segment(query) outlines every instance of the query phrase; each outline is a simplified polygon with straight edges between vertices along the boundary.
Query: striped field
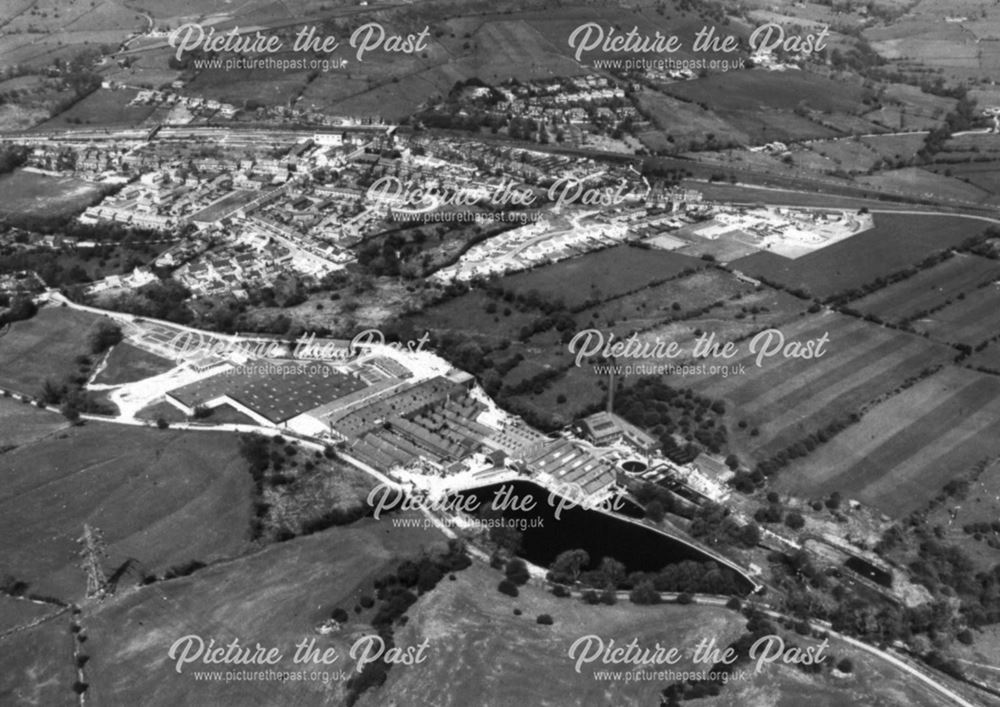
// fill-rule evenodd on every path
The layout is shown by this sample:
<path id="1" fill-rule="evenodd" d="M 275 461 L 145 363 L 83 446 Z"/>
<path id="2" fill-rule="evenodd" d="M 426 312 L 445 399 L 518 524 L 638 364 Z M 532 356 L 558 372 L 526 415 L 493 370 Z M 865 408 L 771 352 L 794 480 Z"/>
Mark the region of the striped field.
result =
<path id="1" fill-rule="evenodd" d="M 859 423 L 850 427 L 806 457 L 794 462 L 777 475 L 776 485 L 781 491 L 816 498 L 836 491 L 847 497 L 872 505 L 893 516 L 902 516 L 923 506 L 951 479 L 962 474 L 978 461 L 1000 453 L 1000 379 L 958 367 L 949 366 L 870 410 Z"/>
<path id="2" fill-rule="evenodd" d="M 801 319 L 780 329 L 786 342 L 816 340 L 826 334 L 828 339 L 823 356 L 813 359 L 773 357 L 763 359 L 758 368 L 748 340 L 740 343 L 740 356 L 729 363 L 745 366 L 745 373 L 725 377 L 706 377 L 693 384 L 698 393 L 727 401 L 730 420 L 748 422 L 744 431 L 733 427 L 736 450 L 757 461 L 769 457 L 833 421 L 844 418 L 899 387 L 904 381 L 955 357 L 953 349 L 916 336 L 831 312 L 826 312 Z M 756 437 L 748 434 L 755 427 L 760 431 Z"/>

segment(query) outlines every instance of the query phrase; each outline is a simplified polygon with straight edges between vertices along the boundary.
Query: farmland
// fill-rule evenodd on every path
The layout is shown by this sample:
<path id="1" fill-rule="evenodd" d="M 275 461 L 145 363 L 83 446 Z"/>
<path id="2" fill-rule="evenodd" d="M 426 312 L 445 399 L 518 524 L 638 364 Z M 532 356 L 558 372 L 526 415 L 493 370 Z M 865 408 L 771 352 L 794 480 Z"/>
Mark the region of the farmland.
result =
<path id="1" fill-rule="evenodd" d="M 701 145 L 707 135 L 712 134 L 721 142 L 733 142 L 743 145 L 751 144 L 750 136 L 736 129 L 705 108 L 655 91 L 644 90 L 637 97 L 639 107 L 651 120 L 658 130 L 658 135 L 671 137 L 674 150 L 690 149 L 693 141 Z"/>
<path id="2" fill-rule="evenodd" d="M 573 258 L 523 273 L 519 273 L 503 279 L 503 289 L 521 293 L 535 292 L 546 300 L 562 300 L 570 309 L 578 307 L 589 301 L 601 301 L 629 292 L 639 290 L 648 285 L 672 277 L 689 268 L 699 268 L 705 264 L 695 258 L 663 251 L 652 251 L 625 246 L 619 246 L 577 258 Z"/>
<path id="3" fill-rule="evenodd" d="M 99 384 L 121 384 L 141 380 L 167 371 L 174 367 L 174 363 L 124 342 L 118 344 L 109 352 L 102 368 L 94 378 L 93 382 Z"/>
<path id="4" fill-rule="evenodd" d="M 73 660 L 74 636 L 69 630 L 69 621 L 64 617 L 60 617 L 0 640 L 0 666 L 0 702 L 11 705 L 44 705 L 48 707 L 73 707 L 79 704 L 78 698 L 71 688 L 77 676 Z"/>
<path id="5" fill-rule="evenodd" d="M 667 94 L 705 107 L 749 136 L 755 144 L 776 140 L 786 141 L 813 138 L 833 137 L 837 132 L 795 113 L 795 109 L 804 106 L 824 113 L 837 112 L 852 113 L 860 103 L 861 87 L 804 72 L 783 73 L 754 70 L 714 74 L 696 81 L 671 84 L 661 89 Z"/>
<path id="6" fill-rule="evenodd" d="M 639 333 L 640 342 L 653 344 L 657 341 L 677 343 L 681 350 L 690 352 L 699 332 L 714 332 L 717 341 L 733 341 L 759 329 L 784 325 L 805 311 L 806 303 L 786 293 L 765 287 L 745 292 L 735 298 L 728 298 L 695 317 L 685 317 L 685 306 L 678 312 L 673 311 L 671 304 L 678 294 L 655 302 L 661 307 L 669 307 L 671 312 L 656 325 Z M 592 366 L 585 363 L 578 367 L 574 365 L 574 356 L 553 332 L 545 332 L 531 338 L 524 347 L 525 359 L 505 377 L 505 382 L 512 384 L 554 368 L 565 369 L 564 373 L 541 388 L 514 397 L 519 405 L 543 415 L 554 415 L 567 422 L 591 406 L 602 403 L 606 397 L 606 376 L 596 373 Z M 578 330 L 595 327 L 605 335 L 625 336 L 637 328 L 638 321 L 622 319 L 609 326 L 607 321 L 590 319 L 584 316 L 586 310 L 580 314 Z M 690 278 L 700 282 L 714 281 L 717 271 L 704 271 Z M 674 377 L 669 384 L 685 386 L 690 382 L 684 378 Z M 682 359 L 675 361 L 658 360 L 652 364 L 680 363 Z M 701 295 L 708 298 L 717 293 L 709 289 Z M 618 364 L 633 363 L 623 358 Z M 688 305 L 699 301 L 682 300 Z M 678 317 L 677 321 L 667 322 L 671 317 Z M 716 281 L 716 287 L 726 284 Z"/>
<path id="7" fill-rule="evenodd" d="M 982 202 L 991 196 L 988 192 L 972 184 L 968 184 L 958 179 L 917 168 L 907 168 L 898 170 L 887 171 L 873 176 L 863 176 L 858 178 L 859 183 L 867 185 L 877 190 L 908 194 L 916 198 L 932 198 L 944 201 L 975 203 Z"/>
<path id="8" fill-rule="evenodd" d="M 994 161 L 986 162 L 968 162 L 950 163 L 935 165 L 930 168 L 937 172 L 944 173 L 949 173 L 957 179 L 967 182 L 994 195 L 1000 192 L 1000 162 Z"/>
<path id="9" fill-rule="evenodd" d="M 850 307 L 866 314 L 871 314 L 882 320 L 896 323 L 905 322 L 922 313 L 936 311 L 950 303 L 960 294 L 968 293 L 1000 277 L 1000 262 L 974 255 L 958 253 L 950 258 L 907 279 L 884 288 L 851 303 Z"/>
<path id="10" fill-rule="evenodd" d="M 115 567 L 132 557 L 148 572 L 157 572 L 194 559 L 205 561 L 238 554 L 248 547 L 252 482 L 237 448 L 237 437 L 225 433 L 165 431 L 91 423 L 63 432 L 57 438 L 24 445 L 4 454 L 3 485 L 0 494 L 0 532 L 4 538 L 5 571 L 43 593 L 68 600 L 82 598 L 84 578 L 77 561 L 77 542 L 85 522 L 99 527 L 109 548 L 108 566 Z M 58 513 L 37 513 L 45 508 L 58 509 Z"/>
<path id="11" fill-rule="evenodd" d="M 741 111 L 746 110 L 773 111 L 790 111 L 804 103 L 814 110 L 825 112 L 852 112 L 860 102 L 862 90 L 860 85 L 831 79 L 807 72 L 782 72 L 753 71 L 718 73 L 697 81 L 671 84 L 667 92 L 692 102 L 708 104 L 709 108 L 718 111 Z"/>
<path id="12" fill-rule="evenodd" d="M 27 216 L 49 216 L 71 214 L 82 210 L 97 200 L 100 191 L 97 187 L 87 182 L 71 177 L 55 177 L 23 170 L 18 170 L 12 173 L 0 176 L 0 190 L 4 195 L 0 212 L 12 215 Z"/>
<path id="13" fill-rule="evenodd" d="M 0 339 L 0 387 L 32 396 L 36 395 L 47 378 L 57 379 L 76 370 L 75 358 L 90 353 L 89 338 L 90 330 L 102 317 L 66 308 L 53 308 L 45 307 L 32 319 L 14 323 L 8 333 Z"/>
<path id="14" fill-rule="evenodd" d="M 734 438 L 738 449 L 756 459 L 770 457 L 813 432 L 862 409 L 881 396 L 891 393 L 907 380 L 951 359 L 955 351 L 943 345 L 931 344 L 921 337 L 872 325 L 854 318 L 828 312 L 801 319 L 780 329 L 786 341 L 816 340 L 826 334 L 829 341 L 822 357 L 810 359 L 776 357 L 763 359 L 759 367 L 747 341 L 740 348 L 742 355 L 730 360 L 729 364 L 745 364 L 745 374 L 720 379 L 709 376 L 693 383 L 696 391 L 711 398 L 721 398 L 732 404 L 737 416 L 748 424 Z"/>
<path id="15" fill-rule="evenodd" d="M 954 492 L 948 493 L 944 488 L 928 506 L 928 525 L 945 527 L 948 541 L 958 546 L 976 565 L 984 570 L 990 569 L 996 563 L 996 551 L 1000 543 L 1000 534 L 990 528 L 984 532 L 979 529 L 985 524 L 989 527 L 1000 515 L 1000 461 L 979 460 L 967 469 L 958 468 L 950 470 L 950 477 L 942 486 L 952 483 Z M 955 486 L 955 480 L 965 481 L 960 485 Z M 928 491 L 933 491 L 932 487 L 928 483 Z"/>
<path id="16" fill-rule="evenodd" d="M 862 419 L 802 460 L 795 462 L 779 474 L 776 483 L 780 490 L 809 497 L 821 497 L 835 491 L 873 506 L 897 518 L 925 505 L 929 496 L 938 491 L 949 479 L 957 477 L 978 461 L 1000 454 L 1000 379 L 949 365 L 941 371 L 871 409 Z"/>
<path id="17" fill-rule="evenodd" d="M 959 298 L 948 306 L 914 323 L 914 328 L 929 335 L 937 340 L 974 346 L 995 336 L 1000 329 L 1000 307 L 997 307 L 998 293 L 996 285 L 988 285 Z"/>
<path id="18" fill-rule="evenodd" d="M 335 607 L 350 609 L 358 604 L 361 593 L 371 593 L 371 582 L 393 563 L 443 539 L 437 530 L 393 529 L 389 524 L 366 519 L 348 528 L 337 528 L 274 545 L 254 554 L 207 568 L 190 576 L 162 582 L 104 603 L 81 618 L 89 634 L 88 650 L 92 656 L 86 670 L 93 686 L 88 694 L 97 704 L 177 705 L 182 704 L 317 704 L 332 698 L 341 705 L 343 683 L 324 685 L 320 680 L 287 681 L 276 680 L 208 683 L 197 681 L 189 669 L 178 675 L 166 653 L 173 642 L 182 636 L 195 634 L 227 643 L 238 637 L 243 645 L 258 643 L 280 649 L 285 658 L 275 670 L 303 670 L 311 665 L 291 663 L 295 644 L 315 636 L 318 648 L 336 647 L 341 659 L 335 666 L 310 666 L 319 669 L 352 669 L 346 652 L 356 636 L 370 632 L 371 610 L 353 615 L 342 631 L 325 638 L 314 633 L 315 626 L 328 618 Z"/>
<path id="19" fill-rule="evenodd" d="M 582 666 L 583 674 L 577 674 L 567 652 L 574 640 L 591 633 L 624 645 L 635 637 L 642 646 L 651 646 L 657 641 L 688 653 L 675 669 L 692 669 L 688 648 L 702 637 L 715 637 L 722 646 L 739 636 L 745 620 L 737 614 L 716 607 L 638 606 L 623 603 L 607 607 L 590 607 L 575 599 L 558 599 L 537 586 L 524 586 L 516 599 L 504 597 L 492 589 L 501 575 L 479 563 L 457 575 L 456 582 L 446 582 L 416 605 L 407 626 L 399 632 L 399 641 L 408 644 L 430 637 L 433 645 L 423 669 L 391 671 L 387 684 L 379 692 L 368 695 L 358 704 L 368 707 L 384 704 L 387 696 L 392 694 L 403 705 L 433 705 L 445 685 L 455 704 L 600 704 L 633 705 L 654 703 L 664 685 L 656 681 L 627 684 L 620 680 L 604 682 L 593 679 L 594 664 Z M 545 612 L 555 619 L 552 627 L 535 624 L 535 617 Z M 670 637 L 665 639 L 662 626 L 670 624 Z M 482 676 L 473 683 L 467 675 Z M 524 616 L 513 616 L 515 606 Z M 510 680 L 509 675 L 519 675 L 519 680 Z"/>
<path id="20" fill-rule="evenodd" d="M 69 128 L 80 125 L 135 127 L 143 123 L 155 110 L 154 106 L 142 105 L 127 105 L 138 93 L 137 89 L 112 91 L 108 90 L 98 90 L 73 105 L 67 110 L 38 127 L 42 129 Z"/>
<path id="21" fill-rule="evenodd" d="M 705 637 L 724 647 L 741 634 L 746 621 L 742 616 L 715 606 L 638 606 L 621 602 L 613 606 L 590 607 L 575 599 L 561 599 L 528 584 L 514 600 L 481 588 L 495 583 L 500 574 L 478 564 L 458 574 L 456 582 L 445 582 L 411 609 L 412 618 L 398 634 L 403 645 L 412 645 L 427 637 L 431 639 L 428 661 L 418 670 L 402 669 L 390 671 L 387 683 L 377 692 L 366 693 L 358 703 L 360 707 L 382 705 L 390 694 L 402 705 L 438 705 L 443 692 L 453 698 L 449 704 L 610 704 L 628 706 L 655 704 L 666 682 L 654 680 L 597 679 L 593 673 L 607 667 L 599 663 L 582 666 L 578 674 L 567 651 L 581 636 L 594 635 L 623 647 L 635 638 L 640 647 L 678 648 L 682 659 L 670 668 L 680 671 L 701 669 L 690 661 L 692 648 Z M 849 700 L 930 707 L 939 703 L 905 675 L 834 639 L 829 652 L 838 659 L 848 655 L 856 667 L 855 674 L 845 680 L 832 677 L 827 670 L 809 676 L 792 666 L 769 665 L 749 680 L 729 682 L 712 704 L 754 705 L 761 694 L 794 695 L 795 705 L 807 701 L 820 707 L 838 707 Z M 537 625 L 535 617 L 544 613 L 554 618 L 551 626 Z M 622 665 L 622 672 L 634 672 L 634 666 Z M 468 675 L 482 676 L 474 682 Z"/>
<path id="22" fill-rule="evenodd" d="M 772 253 L 758 253 L 735 261 L 731 264 L 735 269 L 793 288 L 799 288 L 816 297 L 825 298 L 861 287 L 889 274 L 913 265 L 932 254 L 957 245 L 982 233 L 986 226 L 984 222 L 956 216 L 876 213 L 874 228 L 792 261 Z"/>
<path id="23" fill-rule="evenodd" d="M 66 427 L 68 423 L 62 416 L 10 398 L 2 397 L 0 401 L 0 450 L 11 448 L 26 444 L 56 432 Z"/>
<path id="24" fill-rule="evenodd" d="M 976 352 L 964 362 L 969 367 L 994 373 L 1000 375 L 1000 345 L 994 342 L 988 345 L 981 350 Z"/>

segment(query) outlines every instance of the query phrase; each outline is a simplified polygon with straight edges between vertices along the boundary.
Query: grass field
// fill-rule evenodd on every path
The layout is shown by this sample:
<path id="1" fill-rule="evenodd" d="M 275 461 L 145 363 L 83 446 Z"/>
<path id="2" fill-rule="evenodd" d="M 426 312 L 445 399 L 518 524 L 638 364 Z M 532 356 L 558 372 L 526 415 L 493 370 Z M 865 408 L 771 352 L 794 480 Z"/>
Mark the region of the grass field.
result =
<path id="1" fill-rule="evenodd" d="M 871 505 L 894 517 L 900 517 L 926 504 L 948 480 L 964 472 L 977 461 L 1000 454 L 1000 379 L 949 365 L 941 371 L 871 409 L 858 424 L 853 425 L 805 458 L 795 462 L 779 474 L 775 485 L 781 491 L 813 498 L 823 497 L 834 491 Z"/>
<path id="2" fill-rule="evenodd" d="M 921 312 L 937 310 L 953 300 L 962 293 L 968 293 L 982 285 L 1000 278 L 1000 262 L 974 255 L 959 253 L 945 261 L 918 273 L 912 277 L 884 288 L 851 303 L 851 307 L 865 314 L 872 314 L 885 321 L 896 322 L 907 320 Z"/>
<path id="3" fill-rule="evenodd" d="M 995 342 L 990 344 L 982 350 L 975 353 L 965 361 L 966 365 L 972 368 L 980 368 L 1000 375 L 1000 344 Z"/>
<path id="4" fill-rule="evenodd" d="M 503 596 L 494 589 L 502 574 L 479 563 L 457 575 L 457 582 L 445 582 L 417 604 L 406 627 L 398 633 L 400 642 L 408 644 L 430 638 L 429 660 L 419 668 L 391 670 L 387 685 L 363 698 L 358 705 L 373 707 L 394 698 L 400 704 L 422 707 L 441 704 L 441 694 L 449 695 L 446 704 L 533 705 L 599 705 L 654 705 L 664 684 L 654 680 L 627 685 L 621 680 L 599 681 L 592 674 L 601 664 L 584 665 L 579 675 L 567 653 L 574 640 L 591 633 L 623 645 L 635 638 L 643 646 L 659 645 L 684 649 L 697 643 L 702 636 L 715 637 L 724 646 L 741 633 L 745 620 L 733 612 L 711 607 L 637 606 L 624 602 L 614 606 L 590 607 L 575 599 L 559 599 L 535 586 L 524 586 L 516 599 Z M 552 626 L 537 625 L 535 618 L 545 612 L 555 620 Z M 693 669 L 689 655 L 673 669 Z M 515 607 L 524 612 L 522 616 L 512 615 Z"/>
<path id="5" fill-rule="evenodd" d="M 62 416 L 10 398 L 0 397 L 0 450 L 23 445 L 52 434 L 68 426 L 68 422 Z"/>
<path id="6" fill-rule="evenodd" d="M 899 135 L 868 136 L 861 138 L 863 143 L 878 153 L 884 159 L 893 161 L 913 159 L 923 145 L 926 136 L 922 134 L 905 134 Z"/>
<path id="7" fill-rule="evenodd" d="M 915 264 L 931 254 L 956 245 L 981 233 L 987 226 L 985 222 L 953 216 L 876 213 L 874 228 L 792 261 L 772 253 L 759 253 L 731 262 L 732 268 L 795 288 L 800 288 L 817 297 L 824 298 L 871 283 L 878 278 Z"/>
<path id="8" fill-rule="evenodd" d="M 878 190 L 903 194 L 916 198 L 923 198 L 940 200 L 973 202 L 978 203 L 990 197 L 990 193 L 972 184 L 968 184 L 958 179 L 918 168 L 906 168 L 879 173 L 878 175 L 857 177 L 857 181 Z"/>
<path id="9" fill-rule="evenodd" d="M 145 420 L 155 422 L 161 417 L 168 422 L 182 422 L 187 420 L 187 416 L 175 406 L 169 403 L 164 400 L 147 406 L 136 413 L 137 419 Z"/>
<path id="10" fill-rule="evenodd" d="M 104 317 L 66 308 L 44 307 L 31 319 L 14 323 L 8 333 L 0 338 L 0 387 L 32 396 L 36 396 L 47 377 L 57 380 L 76 370 L 75 357 L 90 353 L 88 338 L 92 327 Z"/>
<path id="11" fill-rule="evenodd" d="M 871 168 L 879 159 L 878 155 L 864 143 L 859 140 L 846 138 L 832 140 L 816 141 L 809 143 L 809 149 L 832 162 L 837 170 L 849 173 L 864 172 Z"/>
<path id="12" fill-rule="evenodd" d="M 72 177 L 54 177 L 23 170 L 18 170 L 0 177 L 0 191 L 5 195 L 0 205 L 0 212 L 16 215 L 45 216 L 53 216 L 73 213 L 81 211 L 95 201 L 100 192 L 94 185 Z"/>
<path id="13" fill-rule="evenodd" d="M 56 605 L 41 603 L 22 597 L 13 597 L 5 594 L 0 596 L 0 635 L 17 627 L 23 627 L 33 622 L 54 614 L 63 608 Z"/>
<path id="14" fill-rule="evenodd" d="M 109 90 L 98 90 L 74 104 L 67 110 L 39 126 L 42 129 L 71 129 L 81 125 L 136 127 L 143 123 L 155 110 L 155 106 L 145 105 L 127 105 L 138 94 L 138 90 L 130 89 L 113 91 Z"/>
<path id="15" fill-rule="evenodd" d="M 701 394 L 729 401 L 731 419 L 748 421 L 747 427 L 732 436 L 738 449 L 757 459 L 769 457 L 812 432 L 852 413 L 929 367 L 942 363 L 954 356 L 954 351 L 946 346 L 933 344 L 920 337 L 881 327 L 853 318 L 829 312 L 803 318 L 780 328 L 786 342 L 815 340 L 826 333 L 829 341 L 821 358 L 808 359 L 775 357 L 763 359 L 759 368 L 746 340 L 740 347 L 741 355 L 728 361 L 730 365 L 744 363 L 746 373 L 725 378 L 706 376 L 692 385 Z M 746 433 L 756 427 L 760 434 L 752 437 Z"/>
<path id="16" fill-rule="evenodd" d="M 6 571 L 40 592 L 68 600 L 82 598 L 86 580 L 78 567 L 76 540 L 87 522 L 102 530 L 110 553 L 105 566 L 110 571 L 129 558 L 136 558 L 147 572 L 158 572 L 193 559 L 207 560 L 235 555 L 248 547 L 252 482 L 237 448 L 237 436 L 223 433 L 165 431 L 91 423 L 61 433 L 58 438 L 25 445 L 3 455 L 0 522 Z"/>
<path id="17" fill-rule="evenodd" d="M 862 90 L 859 84 L 833 80 L 807 71 L 795 72 L 773 72 L 760 70 L 722 73 L 694 81 L 680 82 L 670 85 L 668 92 L 693 102 L 705 102 L 712 110 L 729 110 L 790 111 L 804 103 L 812 109 L 824 112 L 856 112 L 862 96 Z"/>
<path id="18" fill-rule="evenodd" d="M 551 368 L 566 368 L 565 374 L 553 381 L 541 392 L 522 394 L 515 399 L 521 404 L 542 414 L 558 415 L 568 424 L 590 406 L 602 403 L 606 398 L 606 375 L 596 373 L 593 367 L 585 363 L 579 367 L 574 366 L 575 357 L 552 331 L 530 338 L 524 348 L 525 360 L 505 377 L 505 382 L 513 384 Z M 721 305 L 700 316 L 655 326 L 639 334 L 639 340 L 652 346 L 657 342 L 676 342 L 683 351 L 690 352 L 700 331 L 714 333 L 717 341 L 733 341 L 759 329 L 784 325 L 803 313 L 807 306 L 806 302 L 767 287 L 744 293 L 737 299 L 725 299 Z M 586 326 L 584 317 L 579 328 L 596 328 L 607 336 L 612 332 L 619 336 L 626 336 L 635 326 L 636 321 L 623 319 L 610 326 L 604 321 L 595 320 Z M 682 362 L 680 360 L 630 361 L 620 357 L 618 364 L 639 363 L 657 365 Z M 668 384 L 685 387 L 691 383 L 685 376 L 670 376 Z M 706 270 L 693 276 L 702 282 L 717 271 Z M 701 296 L 714 300 L 719 293 L 708 288 Z M 672 298 L 655 303 L 659 307 L 670 307 Z M 636 370 L 624 377 L 646 375 Z"/>
<path id="19" fill-rule="evenodd" d="M 534 291 L 549 300 L 561 299 L 570 309 L 591 300 L 599 301 L 642 288 L 650 283 L 673 277 L 688 268 L 700 268 L 705 264 L 698 259 L 665 251 L 639 249 L 628 246 L 619 246 L 503 278 L 501 285 L 506 289 L 522 293 Z"/>
<path id="20" fill-rule="evenodd" d="M 137 381 L 163 373 L 175 367 L 174 363 L 166 359 L 133 346 L 124 341 L 116 345 L 107 356 L 104 367 L 93 380 L 95 384 L 123 384 Z"/>
<path id="21" fill-rule="evenodd" d="M 949 172 L 957 179 L 965 181 L 977 187 L 993 194 L 1000 194 L 1000 161 L 946 164 L 933 165 L 929 168 L 941 173 Z"/>
<path id="22" fill-rule="evenodd" d="M 795 109 L 801 106 L 824 113 L 855 113 L 860 102 L 861 90 L 859 85 L 834 80 L 806 72 L 774 72 L 755 70 L 719 73 L 695 80 L 671 84 L 661 88 L 665 93 L 690 102 L 704 106 L 740 131 L 747 134 L 754 143 L 778 140 L 787 141 L 813 138 L 818 139 L 835 136 L 837 132 L 796 114 Z"/>
<path id="23" fill-rule="evenodd" d="M 705 269 L 693 274 L 683 277 L 587 308 L 578 313 L 576 317 L 579 328 L 598 327 L 612 329 L 624 333 L 633 330 L 643 330 L 698 309 L 746 295 L 754 290 L 754 285 L 737 279 L 728 272 L 715 269 Z"/>
<path id="24" fill-rule="evenodd" d="M 962 343 L 974 346 L 996 335 L 1000 328 L 1000 308 L 997 304 L 1000 293 L 997 285 L 989 285 L 973 291 L 944 308 L 912 324 L 916 330 L 927 333 L 933 338 L 951 343 Z"/>
<path id="25" fill-rule="evenodd" d="M 751 144 L 750 136 L 738 130 L 710 111 L 692 103 L 683 101 L 656 91 L 644 90 L 637 97 L 640 108 L 649 114 L 660 135 L 674 138 L 673 142 L 668 142 L 662 147 L 676 151 L 690 149 L 691 143 L 696 141 L 702 146 L 708 134 L 714 134 L 717 140 L 724 143 L 731 141 L 741 145 Z"/>
<path id="26" fill-rule="evenodd" d="M 927 522 L 931 527 L 939 526 L 944 529 L 946 541 L 957 546 L 983 571 L 989 571 L 996 564 L 1000 535 L 991 531 L 969 534 L 962 528 L 968 524 L 991 523 L 1000 517 L 1000 461 L 985 463 L 980 460 L 970 468 L 952 470 L 953 479 L 962 471 L 969 482 L 968 493 L 951 496 L 943 493 L 936 497 L 944 500 L 928 511 Z M 995 674 L 996 678 L 1000 679 L 1000 674 Z"/>
<path id="27" fill-rule="evenodd" d="M 207 568 L 187 577 L 161 582 L 98 606 L 84 614 L 82 621 L 89 634 L 88 649 L 92 657 L 87 669 L 92 686 L 89 696 L 95 704 L 192 705 L 228 704 L 287 705 L 343 704 L 342 683 L 326 685 L 314 680 L 292 681 L 198 682 L 190 672 L 199 666 L 188 665 L 180 675 L 166 655 L 175 640 L 190 633 L 227 643 L 238 637 L 243 645 L 277 647 L 285 657 L 274 669 L 352 669 L 353 663 L 346 654 L 356 635 L 370 633 L 370 612 L 355 614 L 339 633 L 319 637 L 313 630 L 339 606 L 351 612 L 363 592 L 371 593 L 371 581 L 396 560 L 417 554 L 421 547 L 444 539 L 437 530 L 399 529 L 384 521 L 364 520 L 347 528 L 336 528 L 269 547 L 255 554 Z M 291 663 L 295 644 L 314 637 L 318 648 L 335 647 L 341 657 L 335 665 L 325 667 Z"/>
<path id="28" fill-rule="evenodd" d="M 419 667 L 393 669 L 385 686 L 362 696 L 359 707 L 374 707 L 392 702 L 413 707 L 478 704 L 512 707 L 519 705 L 607 705 L 635 706 L 655 704 L 669 680 L 625 679 L 623 674 L 636 672 L 635 665 L 585 663 L 578 674 L 568 652 L 575 641 L 590 634 L 621 647 L 635 639 L 641 648 L 676 648 L 683 656 L 675 665 L 643 666 L 646 671 L 669 669 L 677 671 L 706 669 L 690 660 L 694 646 L 705 637 L 724 647 L 744 631 L 745 619 L 732 611 L 710 606 L 665 604 L 639 607 L 623 601 L 613 606 L 587 606 L 577 599 L 558 599 L 536 586 L 524 586 L 517 598 L 504 597 L 493 589 L 501 575 L 478 564 L 458 574 L 456 582 L 446 582 L 418 602 L 406 627 L 397 633 L 405 646 L 430 638 L 429 659 Z M 940 704 L 900 672 L 834 640 L 827 653 L 837 659 L 850 656 L 856 671 L 850 678 L 836 679 L 828 671 L 808 676 L 793 666 L 767 666 L 749 681 L 734 681 L 725 686 L 719 696 L 695 701 L 709 705 L 797 705 L 807 703 L 821 707 L 840 707 L 846 704 L 886 704 L 931 707 Z M 596 671 L 622 671 L 616 679 L 598 679 Z M 554 618 L 551 626 L 537 625 L 535 618 L 544 613 Z M 794 637 L 800 645 L 810 640 Z"/>
<path id="29" fill-rule="evenodd" d="M 69 628 L 69 620 L 62 616 L 0 640 L 0 703 L 7 705 L 35 705 L 49 707 L 75 707 L 79 705 L 77 696 L 71 689 L 77 677 L 73 656 L 74 637 Z"/>

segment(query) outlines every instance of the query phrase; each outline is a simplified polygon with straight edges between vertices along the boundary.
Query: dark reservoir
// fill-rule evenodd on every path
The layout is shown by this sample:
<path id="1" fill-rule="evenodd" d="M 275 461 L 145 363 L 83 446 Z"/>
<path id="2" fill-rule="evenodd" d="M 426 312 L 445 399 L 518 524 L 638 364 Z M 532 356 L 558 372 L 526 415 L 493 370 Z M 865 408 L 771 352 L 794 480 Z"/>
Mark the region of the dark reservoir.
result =
<path id="1" fill-rule="evenodd" d="M 555 505 L 549 503 L 549 491 L 535 484 L 523 480 L 510 483 L 493 485 L 463 492 L 478 499 L 483 507 L 488 507 L 503 486 L 512 486 L 516 498 L 523 499 L 530 495 L 535 501 L 535 508 L 530 512 L 503 510 L 503 518 L 541 518 L 541 527 L 527 527 L 522 534 L 521 556 L 536 565 L 547 567 L 563 551 L 574 549 L 586 550 L 594 566 L 604 557 L 612 557 L 623 563 L 628 571 L 657 572 L 667 565 L 687 560 L 702 562 L 713 560 L 698 549 L 648 528 L 633 524 L 602 512 L 575 507 L 562 510 L 558 520 L 555 516 Z M 750 591 L 751 583 L 737 574 L 745 590 Z"/>

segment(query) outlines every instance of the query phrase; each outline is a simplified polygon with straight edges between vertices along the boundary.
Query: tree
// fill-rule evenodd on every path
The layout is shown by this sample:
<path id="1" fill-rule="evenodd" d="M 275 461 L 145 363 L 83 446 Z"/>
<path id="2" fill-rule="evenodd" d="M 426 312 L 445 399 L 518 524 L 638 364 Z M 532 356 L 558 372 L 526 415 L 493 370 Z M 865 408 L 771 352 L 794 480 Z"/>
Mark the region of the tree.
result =
<path id="1" fill-rule="evenodd" d="M 61 412 L 65 418 L 73 424 L 78 424 L 80 421 L 80 413 L 76 406 L 71 402 L 67 401 L 61 406 Z"/>
<path id="2" fill-rule="evenodd" d="M 646 517 L 656 523 L 660 522 L 664 519 L 665 511 L 662 503 L 658 500 L 653 500 L 646 505 L 645 512 Z"/>
<path id="3" fill-rule="evenodd" d="M 785 523 L 787 527 L 794 530 L 798 530 L 804 527 L 805 521 L 802 515 L 795 511 L 790 511 L 785 518 Z"/>
<path id="4" fill-rule="evenodd" d="M 95 354 L 99 354 L 122 341 L 123 335 L 120 327 L 112 322 L 101 320 L 90 334 L 89 340 L 91 352 Z"/>
<path id="5" fill-rule="evenodd" d="M 522 586 L 528 582 L 530 575 L 526 563 L 521 558 L 514 558 L 507 562 L 505 569 L 505 575 L 514 585 Z"/>
<path id="6" fill-rule="evenodd" d="M 589 564 L 590 560 L 589 554 L 581 549 L 566 550 L 557 556 L 550 567 L 549 579 L 556 582 L 571 584 L 577 581 L 583 567 Z"/>
<path id="7" fill-rule="evenodd" d="M 659 592 L 657 592 L 652 582 L 647 580 L 638 584 L 630 593 L 629 597 L 631 602 L 638 605 L 648 605 L 660 603 L 661 599 Z"/>
<path id="8" fill-rule="evenodd" d="M 625 579 L 626 575 L 626 569 L 624 564 L 613 558 L 609 557 L 605 557 L 601 560 L 599 571 L 605 575 L 610 587 L 618 587 Z"/>

